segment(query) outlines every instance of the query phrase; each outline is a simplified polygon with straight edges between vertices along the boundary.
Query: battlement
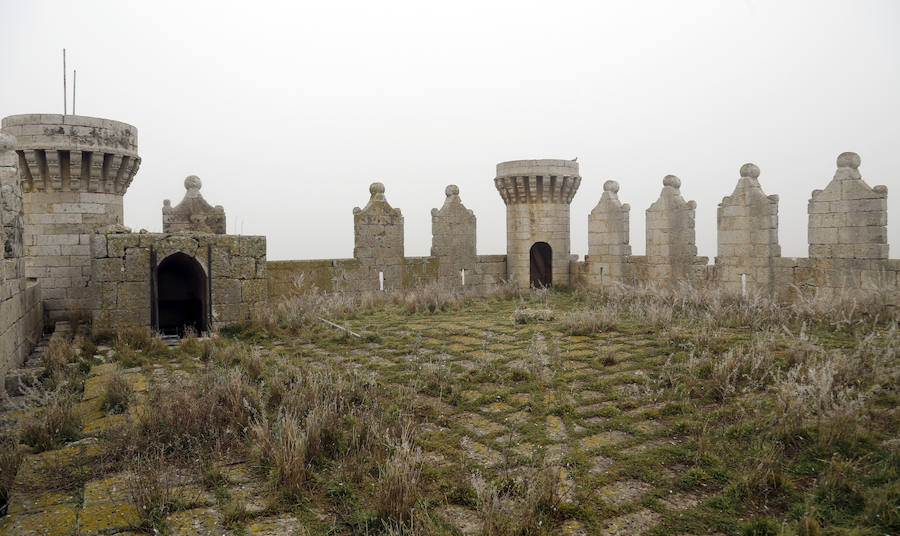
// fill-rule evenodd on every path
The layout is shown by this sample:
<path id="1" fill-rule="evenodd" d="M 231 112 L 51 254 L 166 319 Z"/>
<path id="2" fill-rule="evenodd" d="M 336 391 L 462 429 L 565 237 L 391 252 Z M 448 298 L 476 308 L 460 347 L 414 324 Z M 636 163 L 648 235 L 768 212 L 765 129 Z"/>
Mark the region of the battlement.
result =
<path id="1" fill-rule="evenodd" d="M 524 160 L 510 161 L 497 164 L 496 171 L 495 186 L 506 204 L 549 203 L 571 203 L 580 184 L 579 167 L 576 161 L 545 159 L 541 160 Z"/>

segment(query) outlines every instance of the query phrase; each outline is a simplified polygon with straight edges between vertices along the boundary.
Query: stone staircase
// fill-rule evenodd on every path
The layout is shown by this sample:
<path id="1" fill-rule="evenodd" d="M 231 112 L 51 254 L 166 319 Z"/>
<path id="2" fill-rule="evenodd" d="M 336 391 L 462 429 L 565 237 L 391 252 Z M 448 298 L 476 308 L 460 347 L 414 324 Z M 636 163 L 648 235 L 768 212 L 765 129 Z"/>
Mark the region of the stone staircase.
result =
<path id="1" fill-rule="evenodd" d="M 0 400 L 0 427 L 5 423 L 4 415 L 8 412 L 23 407 L 27 392 L 39 383 L 44 371 L 42 364 L 42 358 L 53 336 L 66 336 L 72 331 L 69 322 L 60 321 L 56 323 L 55 329 L 53 333 L 44 334 L 22 365 L 17 368 L 8 371 L 4 381 L 6 396 Z"/>

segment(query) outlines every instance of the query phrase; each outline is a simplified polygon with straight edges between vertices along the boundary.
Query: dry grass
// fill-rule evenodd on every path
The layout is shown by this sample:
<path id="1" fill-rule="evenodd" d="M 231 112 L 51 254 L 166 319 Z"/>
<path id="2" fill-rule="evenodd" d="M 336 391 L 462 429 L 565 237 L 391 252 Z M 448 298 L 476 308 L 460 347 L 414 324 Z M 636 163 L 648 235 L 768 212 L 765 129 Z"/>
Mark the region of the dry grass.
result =
<path id="1" fill-rule="evenodd" d="M 559 468 L 547 466 L 534 472 L 524 480 L 513 485 L 499 486 L 495 483 L 489 482 L 479 475 L 472 475 L 471 484 L 477 496 L 477 509 L 483 523 L 482 533 L 486 536 L 504 536 L 514 534 L 534 534 L 538 532 L 548 516 L 553 519 L 561 503 L 561 498 L 558 493 L 560 481 Z"/>
<path id="2" fill-rule="evenodd" d="M 410 427 L 405 427 L 398 442 L 393 445 L 393 452 L 390 458 L 381 465 L 374 499 L 376 511 L 383 517 L 403 522 L 411 519 L 413 509 L 421 494 L 423 456 L 421 451 L 418 447 L 414 447 L 411 441 L 411 431 Z"/>
<path id="3" fill-rule="evenodd" d="M 305 488 L 307 473 L 307 449 L 306 437 L 300 426 L 299 419 L 290 413 L 282 413 L 271 425 L 268 420 L 259 420 L 251 426 L 251 437 L 254 444 L 255 455 L 261 467 L 271 475 L 275 485 L 290 500 L 300 497 Z"/>
<path id="4" fill-rule="evenodd" d="M 82 424 L 80 418 L 74 409 L 72 396 L 58 388 L 56 390 L 45 392 L 42 396 L 42 406 L 21 420 L 21 440 L 38 452 L 51 449 L 67 442 L 76 440 L 80 437 Z"/>
<path id="5" fill-rule="evenodd" d="M 68 364 L 72 361 L 77 358 L 78 351 L 71 341 L 64 337 L 56 335 L 51 338 L 47 347 L 41 357 L 41 364 L 44 368 L 44 384 L 48 389 L 52 389 L 64 382 L 66 378 L 68 370 Z"/>
<path id="6" fill-rule="evenodd" d="M 435 282 L 431 282 L 419 287 L 402 293 L 401 302 L 406 311 L 411 313 L 422 312 L 428 312 L 432 313 L 444 311 L 460 305 L 466 298 L 465 293 L 460 289 Z"/>
<path id="7" fill-rule="evenodd" d="M 133 458 L 129 473 L 128 489 L 132 502 L 135 506 L 138 514 L 140 527 L 155 534 L 166 534 L 165 520 L 169 514 L 179 509 L 179 498 L 175 488 L 175 475 L 172 466 L 167 462 L 166 457 L 161 450 L 152 450 Z"/>
<path id="8" fill-rule="evenodd" d="M 5 436 L 0 439 L 0 516 L 5 515 L 7 509 L 9 497 L 9 493 L 15 479 L 23 457 L 22 449 L 19 444 L 18 438 L 13 436 Z"/>
<path id="9" fill-rule="evenodd" d="M 554 320 L 555 315 L 551 308 L 540 308 L 538 309 L 519 306 L 513 312 L 511 318 L 515 324 L 526 324 L 538 322 L 548 322 Z"/>
<path id="10" fill-rule="evenodd" d="M 131 387 L 120 370 L 116 370 L 108 376 L 105 387 L 105 391 L 102 408 L 105 413 L 112 414 L 122 413 L 126 411 L 133 397 L 133 391 Z"/>
<path id="11" fill-rule="evenodd" d="M 581 310 L 565 314 L 561 319 L 561 323 L 566 332 L 570 335 L 589 335 L 595 333 L 611 331 L 615 329 L 617 325 L 617 319 L 620 313 L 614 306 L 604 305 L 596 308 Z"/>
<path id="12" fill-rule="evenodd" d="M 900 382 L 900 362 L 896 359 L 900 352 L 900 338 L 895 324 L 886 332 L 877 337 L 874 331 L 858 340 L 856 347 L 852 352 L 826 351 L 822 349 L 814 353 L 807 353 L 774 384 L 778 430 L 787 439 L 796 437 L 801 429 L 810 425 L 814 426 L 817 438 L 822 444 L 829 445 L 841 438 L 855 433 L 866 417 L 867 400 L 881 393 L 892 392 Z"/>
<path id="13" fill-rule="evenodd" d="M 154 410 L 146 412 L 137 425 L 136 433 L 142 442 L 163 447 L 168 454 L 190 456 L 200 447 L 226 450 L 240 445 L 247 429 L 261 408 L 260 396 L 256 385 L 240 370 L 232 368 L 227 370 L 215 369 L 208 371 L 199 378 L 154 386 L 150 393 L 149 406 Z"/>
<path id="14" fill-rule="evenodd" d="M 114 335 L 113 345 L 116 350 L 122 352 L 133 351 L 138 350 L 147 355 L 158 355 L 168 353 L 168 347 L 160 338 L 152 333 L 149 328 L 141 326 L 123 326 L 117 328 Z"/>
<path id="15" fill-rule="evenodd" d="M 301 274 L 293 280 L 293 292 L 270 304 L 266 310 L 256 313 L 252 321 L 255 326 L 271 331 L 286 331 L 291 332 L 320 325 L 322 318 L 335 319 L 371 311 L 396 304 L 409 313 L 445 311 L 462 305 L 472 298 L 503 299 L 519 295 L 515 285 L 505 282 L 476 289 L 468 288 L 464 289 L 434 282 L 427 282 L 412 289 L 397 291 L 369 291 L 354 293 L 326 292 L 307 280 L 305 274 Z"/>

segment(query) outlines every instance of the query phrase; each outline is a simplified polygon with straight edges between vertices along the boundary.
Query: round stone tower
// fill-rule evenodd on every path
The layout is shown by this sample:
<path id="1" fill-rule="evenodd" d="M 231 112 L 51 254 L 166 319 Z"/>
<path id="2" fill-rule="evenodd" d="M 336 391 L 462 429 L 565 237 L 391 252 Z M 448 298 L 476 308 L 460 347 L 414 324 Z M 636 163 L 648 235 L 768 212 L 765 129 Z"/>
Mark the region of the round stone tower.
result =
<path id="1" fill-rule="evenodd" d="M 570 204 L 580 184 L 579 167 L 577 161 L 544 159 L 511 161 L 497 164 L 495 184 L 507 207 L 507 277 L 521 288 L 569 284 L 570 240 Z"/>
<path id="2" fill-rule="evenodd" d="M 141 163 L 137 151 L 137 129 L 131 125 L 106 119 L 71 115 L 27 114 L 7 117 L 2 120 L 2 131 L 15 136 L 18 159 L 19 179 L 24 195 L 26 276 L 40 280 L 45 312 L 50 322 L 88 309 L 92 298 L 89 282 L 91 267 L 90 235 L 100 228 L 123 223 L 123 197 Z"/>

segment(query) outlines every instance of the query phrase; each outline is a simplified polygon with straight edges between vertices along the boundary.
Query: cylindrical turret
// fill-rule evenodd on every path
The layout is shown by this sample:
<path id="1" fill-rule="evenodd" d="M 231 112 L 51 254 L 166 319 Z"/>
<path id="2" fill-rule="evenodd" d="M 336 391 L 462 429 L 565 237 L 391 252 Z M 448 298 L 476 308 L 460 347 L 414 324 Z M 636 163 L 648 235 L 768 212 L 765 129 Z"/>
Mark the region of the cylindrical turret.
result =
<path id="1" fill-rule="evenodd" d="M 15 136 L 20 181 L 24 195 L 26 276 L 40 279 L 45 312 L 54 320 L 86 309 L 92 297 L 88 286 L 90 274 L 90 235 L 102 227 L 123 223 L 123 196 L 140 166 L 140 158 L 137 153 L 137 129 L 131 125 L 106 119 L 69 115 L 27 114 L 7 117 L 2 120 L 2 131 Z"/>
<path id="2" fill-rule="evenodd" d="M 521 288 L 532 286 L 569 285 L 570 240 L 570 204 L 580 184 L 579 167 L 575 160 L 521 160 L 497 163 L 495 184 L 507 207 L 507 277 Z"/>

